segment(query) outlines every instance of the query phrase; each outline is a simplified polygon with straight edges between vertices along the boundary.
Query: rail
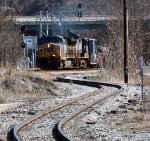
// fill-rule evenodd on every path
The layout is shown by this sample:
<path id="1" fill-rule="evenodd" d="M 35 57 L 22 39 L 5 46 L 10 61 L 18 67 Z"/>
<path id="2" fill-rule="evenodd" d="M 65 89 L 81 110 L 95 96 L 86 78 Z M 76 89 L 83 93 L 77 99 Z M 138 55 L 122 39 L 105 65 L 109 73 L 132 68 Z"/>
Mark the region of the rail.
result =
<path id="1" fill-rule="evenodd" d="M 102 86 L 108 86 L 118 88 L 121 92 L 122 88 L 122 87 L 118 85 L 116 85 L 105 83 L 87 81 L 83 80 L 79 80 L 65 79 L 59 77 L 54 81 L 60 82 L 71 83 L 83 85 L 99 88 L 98 90 L 78 97 L 71 100 L 69 100 L 65 102 L 54 107 L 39 113 L 29 118 L 18 124 L 14 127 L 12 131 L 13 131 L 12 135 L 13 137 L 13 141 L 20 141 L 19 135 L 18 134 L 21 129 L 29 124 L 34 121 L 44 116 L 62 108 L 74 102 L 76 102 L 80 100 L 99 93 L 103 91 Z M 59 141 L 63 139 L 66 141 L 71 140 L 66 137 L 68 136 L 65 136 L 61 130 L 61 129 L 66 122 L 72 118 L 77 114 L 78 114 L 82 111 L 88 108 L 96 103 L 100 101 L 100 100 L 96 100 L 96 101 L 91 103 L 87 106 L 82 108 L 69 116 L 65 118 L 58 124 L 57 128 L 53 128 L 56 129 L 52 131 L 56 131 L 58 133 Z M 102 98 L 101 101 L 108 98 L 109 97 Z M 117 93 L 111 95 L 113 95 L 119 93 L 119 90 Z M 53 137 L 56 138 L 56 136 Z"/>
<path id="2" fill-rule="evenodd" d="M 88 104 L 89 105 L 84 106 L 80 109 L 71 114 L 63 119 L 58 123 L 57 123 L 53 129 L 53 135 L 56 140 L 57 141 L 73 141 L 69 138 L 68 138 L 62 130 L 63 126 L 69 121 L 82 112 L 87 109 L 91 107 L 99 102 L 102 102 L 107 99 L 118 94 L 123 90 L 121 86 L 117 85 L 110 84 L 106 83 L 92 82 L 94 84 L 104 85 L 106 86 L 115 87 L 119 89 L 118 91 L 117 89 L 117 91 L 106 96 Z M 61 80 L 63 83 L 63 81 L 68 82 L 71 80 L 67 79 L 69 80 L 64 80 L 60 78 L 58 79 Z"/>
<path id="3" fill-rule="evenodd" d="M 104 89 L 100 89 L 101 88 L 102 88 L 101 86 L 96 84 L 97 83 L 92 83 L 89 81 L 85 82 L 87 81 L 73 80 L 67 80 L 65 81 L 70 83 L 71 81 L 76 84 L 84 85 L 98 88 L 100 88 L 99 89 L 99 90 L 86 94 L 82 96 L 80 96 L 71 100 L 69 100 L 65 102 L 54 107 L 39 113 L 38 113 L 35 115 L 31 117 L 16 125 L 13 129 L 13 141 L 20 141 L 20 139 L 18 135 L 18 134 L 21 129 L 29 124 L 34 121 L 50 113 L 55 111 L 68 105 L 72 103 L 80 100 L 84 98 L 86 98 L 102 91 Z M 61 81 L 58 77 L 55 81 L 59 81 L 59 79 L 61 83 L 63 79 L 61 77 Z"/>

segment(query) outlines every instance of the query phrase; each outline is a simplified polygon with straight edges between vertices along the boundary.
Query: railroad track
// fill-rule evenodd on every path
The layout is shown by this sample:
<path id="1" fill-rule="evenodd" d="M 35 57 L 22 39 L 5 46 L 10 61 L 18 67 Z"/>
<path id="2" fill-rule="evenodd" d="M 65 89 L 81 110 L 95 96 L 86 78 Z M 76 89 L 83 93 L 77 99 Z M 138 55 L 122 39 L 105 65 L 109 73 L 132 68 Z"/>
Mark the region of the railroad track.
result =
<path id="1" fill-rule="evenodd" d="M 39 113 L 24 121 L 18 124 L 13 128 L 12 133 L 13 141 L 20 141 L 19 135 L 18 135 L 21 130 L 26 126 L 33 122 L 33 121 L 38 120 L 38 119 L 62 108 L 70 104 L 94 95 L 99 93 L 103 91 L 102 87 L 101 85 L 105 86 L 114 87 L 120 90 L 110 95 L 103 98 L 97 100 L 93 102 L 82 108 L 76 112 L 65 118 L 60 122 L 57 125 L 59 126 L 54 126 L 59 128 L 53 128 L 56 129 L 52 131 L 54 131 L 54 137 L 58 140 L 69 140 L 66 135 L 62 132 L 62 128 L 67 121 L 73 118 L 73 117 L 81 112 L 86 109 L 92 106 L 98 102 L 108 98 L 119 93 L 121 90 L 121 86 L 109 84 L 96 82 L 84 81 L 78 80 L 74 80 L 59 78 L 57 78 L 56 81 L 70 83 L 70 82 L 76 84 L 84 85 L 98 88 L 99 90 L 89 93 L 84 95 L 65 102 L 47 110 Z"/>
<path id="2" fill-rule="evenodd" d="M 107 99 L 118 94 L 122 91 L 122 87 L 118 85 L 109 84 L 107 83 L 91 82 L 92 83 L 98 85 L 98 84 L 101 85 L 107 86 L 114 87 L 118 88 L 118 90 L 110 94 L 96 100 L 95 101 L 88 104 L 84 106 L 78 110 L 77 110 L 68 116 L 67 116 L 61 120 L 61 121 L 56 124 L 53 130 L 53 135 L 56 140 L 57 141 L 71 141 L 71 139 L 63 132 L 63 128 L 67 122 L 68 122 L 72 119 L 74 118 L 79 114 L 87 109 L 100 102 L 102 103 Z M 59 80 L 63 82 L 67 82 L 70 80 L 68 79 L 64 79 L 66 80 L 60 79 Z"/>
<path id="3" fill-rule="evenodd" d="M 69 71 L 67 72 L 74 71 L 87 71 L 98 70 L 98 68 L 63 68 L 57 69 L 43 70 L 39 69 L 41 68 L 38 68 L 34 69 L 29 69 L 26 71 L 38 71 L 45 72 L 49 71 L 60 72 Z"/>

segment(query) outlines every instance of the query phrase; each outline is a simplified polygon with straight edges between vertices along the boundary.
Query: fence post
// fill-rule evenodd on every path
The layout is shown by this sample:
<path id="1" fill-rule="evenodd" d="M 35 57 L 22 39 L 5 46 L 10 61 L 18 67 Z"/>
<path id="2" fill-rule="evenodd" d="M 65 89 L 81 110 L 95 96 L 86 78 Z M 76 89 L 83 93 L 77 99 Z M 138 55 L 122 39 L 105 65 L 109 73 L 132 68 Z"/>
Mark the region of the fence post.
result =
<path id="1" fill-rule="evenodd" d="M 140 55 L 139 60 L 140 73 L 141 79 L 141 102 L 144 102 L 144 91 L 143 93 L 144 87 L 143 79 L 144 73 L 143 74 L 144 63 L 143 56 L 141 56 Z"/>

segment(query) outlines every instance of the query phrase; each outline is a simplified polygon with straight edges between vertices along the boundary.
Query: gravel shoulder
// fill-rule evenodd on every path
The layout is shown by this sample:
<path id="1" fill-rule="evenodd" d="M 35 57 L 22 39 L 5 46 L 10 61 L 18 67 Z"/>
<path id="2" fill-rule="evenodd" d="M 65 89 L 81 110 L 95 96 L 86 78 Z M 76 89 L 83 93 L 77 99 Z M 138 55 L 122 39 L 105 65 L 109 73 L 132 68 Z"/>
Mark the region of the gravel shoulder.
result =
<path id="1" fill-rule="evenodd" d="M 70 127 L 68 131 L 66 131 L 66 134 L 70 135 L 73 140 L 80 141 L 80 140 L 87 141 L 93 140 L 94 141 L 99 141 L 103 140 L 110 141 L 110 140 L 117 141 L 130 141 L 128 140 L 137 141 L 149 141 L 150 139 L 150 107 L 150 86 L 149 88 L 150 83 L 150 79 L 148 79 L 148 76 L 145 76 L 146 83 L 144 84 L 148 84 L 144 87 L 144 102 L 141 102 L 141 87 L 139 86 L 131 85 L 123 85 L 124 91 L 122 94 L 116 97 L 111 99 L 101 106 L 100 105 L 94 106 L 95 107 L 85 112 L 89 114 L 82 114 L 79 116 L 79 120 L 73 120 L 69 123 L 79 123 L 79 126 L 72 124 L 72 126 L 68 125 Z M 75 130 L 76 134 L 75 133 L 71 136 L 72 131 L 69 130 L 71 129 Z M 88 77 L 89 79 L 93 79 L 89 75 Z M 80 78 L 85 78 L 85 76 L 81 76 Z M 78 75 L 75 77 L 77 78 L 80 76 Z M 94 78 L 95 81 L 95 76 Z M 139 85 L 139 81 L 138 84 Z"/>
<path id="2" fill-rule="evenodd" d="M 81 115 L 83 120 L 84 125 L 80 124 L 76 130 L 72 127 L 72 128 L 80 137 L 79 139 L 77 136 L 76 140 L 89 140 L 98 141 L 103 140 L 126 141 L 130 140 L 137 141 L 150 141 L 150 116 L 150 88 L 149 81 L 150 79 L 146 76 L 148 84 L 144 89 L 145 102 L 143 103 L 140 102 L 141 96 L 141 91 L 140 86 L 130 85 L 123 85 L 124 89 L 124 93 L 118 97 L 114 98 L 107 102 L 102 106 L 94 106 L 93 111 L 89 111 L 85 114 Z M 26 80 L 23 78 L 18 82 L 24 86 L 25 97 L 21 97 L 21 99 L 15 97 L 13 101 L 0 104 L 0 138 L 6 138 L 6 133 L 17 123 L 32 115 L 49 107 L 53 106 L 62 102 L 66 99 L 66 97 L 70 98 L 76 96 L 81 93 L 88 91 L 87 87 L 78 88 L 74 85 L 70 84 L 65 84 L 49 82 L 57 76 L 65 73 L 59 72 L 58 74 L 55 72 L 47 72 L 44 76 L 40 71 L 36 77 L 30 77 Z M 67 71 L 65 72 L 66 78 L 83 79 L 95 79 L 96 70 L 89 72 L 79 72 L 75 71 L 70 73 Z M 96 122 L 85 122 L 88 121 L 92 121 L 96 118 Z M 77 121 L 72 123 L 78 123 Z M 70 93 L 70 95 L 67 94 Z"/>
<path id="3" fill-rule="evenodd" d="M 0 113 L 1 113 L 8 110 L 12 108 L 16 108 L 24 103 L 22 102 L 19 103 L 19 102 L 15 103 L 12 103 L 0 104 Z"/>

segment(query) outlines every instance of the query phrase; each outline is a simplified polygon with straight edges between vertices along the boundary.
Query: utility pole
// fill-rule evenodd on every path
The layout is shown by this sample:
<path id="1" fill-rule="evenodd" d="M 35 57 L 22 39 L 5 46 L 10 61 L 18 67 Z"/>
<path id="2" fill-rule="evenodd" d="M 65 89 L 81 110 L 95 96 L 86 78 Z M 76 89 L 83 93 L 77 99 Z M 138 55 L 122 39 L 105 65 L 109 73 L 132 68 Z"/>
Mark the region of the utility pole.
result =
<path id="1" fill-rule="evenodd" d="M 6 0 L 4 0 L 4 4 L 5 12 L 7 8 L 6 1 Z"/>
<path id="2" fill-rule="evenodd" d="M 48 16 L 49 12 L 47 10 L 46 14 L 46 18 L 47 22 L 46 27 L 46 33 L 48 37 L 49 34 L 49 23 L 48 19 L 49 17 Z"/>
<path id="3" fill-rule="evenodd" d="M 53 7 L 56 6 L 60 6 L 60 3 L 55 4 L 49 3 L 45 3 L 44 6 L 46 6 L 48 10 L 49 15 L 51 19 L 51 23 L 53 20 L 53 13 L 52 15 Z"/>
<path id="4" fill-rule="evenodd" d="M 124 82 L 128 84 L 128 13 L 127 4 L 127 0 L 123 0 L 123 10 L 124 24 Z"/>
<path id="5" fill-rule="evenodd" d="M 41 38 L 42 36 L 42 11 L 40 11 L 40 33 L 39 34 Z"/>

